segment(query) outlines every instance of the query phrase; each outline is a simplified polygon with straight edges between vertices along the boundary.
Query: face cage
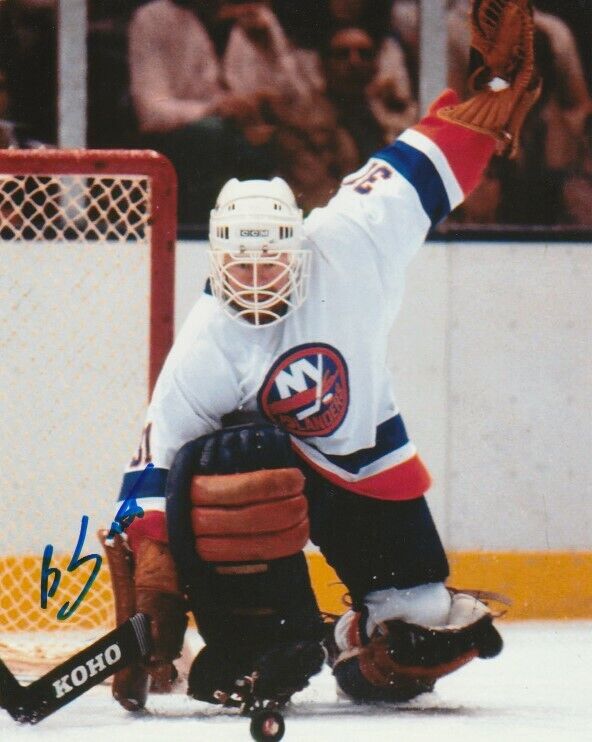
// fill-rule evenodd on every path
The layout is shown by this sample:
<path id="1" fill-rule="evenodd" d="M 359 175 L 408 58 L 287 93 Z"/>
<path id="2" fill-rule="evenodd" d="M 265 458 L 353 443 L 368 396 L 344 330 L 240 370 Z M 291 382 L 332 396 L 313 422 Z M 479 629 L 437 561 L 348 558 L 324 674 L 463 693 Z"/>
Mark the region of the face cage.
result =
<path id="1" fill-rule="evenodd" d="M 212 291 L 228 315 L 234 319 L 241 319 L 256 327 L 269 325 L 281 321 L 291 312 L 300 307 L 306 298 L 310 270 L 311 250 L 294 250 L 270 253 L 263 256 L 260 250 L 247 251 L 243 253 L 214 250 L 208 250 Z M 252 268 L 253 283 L 244 283 L 231 274 L 231 269 L 246 265 Z M 279 267 L 280 271 L 272 279 L 259 283 L 260 269 L 262 265 Z"/>

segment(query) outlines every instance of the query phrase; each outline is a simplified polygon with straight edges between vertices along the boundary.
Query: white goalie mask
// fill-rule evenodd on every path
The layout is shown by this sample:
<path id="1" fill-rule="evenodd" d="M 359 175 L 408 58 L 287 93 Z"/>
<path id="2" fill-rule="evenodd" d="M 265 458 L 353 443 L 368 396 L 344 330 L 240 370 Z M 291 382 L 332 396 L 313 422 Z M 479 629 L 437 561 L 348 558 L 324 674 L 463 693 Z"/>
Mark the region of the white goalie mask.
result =
<path id="1" fill-rule="evenodd" d="M 303 304 L 306 297 L 311 255 L 310 250 L 303 246 L 303 217 L 290 188 L 283 179 L 277 177 L 270 180 L 229 180 L 222 189 L 210 217 L 209 246 L 208 252 L 212 292 L 232 318 L 245 320 L 255 327 L 264 326 L 280 321 Z"/>

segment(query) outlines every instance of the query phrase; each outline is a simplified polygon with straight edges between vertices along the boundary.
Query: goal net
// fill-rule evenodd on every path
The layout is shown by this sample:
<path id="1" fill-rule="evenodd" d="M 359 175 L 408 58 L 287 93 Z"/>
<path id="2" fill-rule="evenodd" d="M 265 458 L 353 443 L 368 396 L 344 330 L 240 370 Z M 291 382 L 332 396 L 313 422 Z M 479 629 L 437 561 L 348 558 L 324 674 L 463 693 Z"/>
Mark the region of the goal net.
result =
<path id="1" fill-rule="evenodd" d="M 88 531 L 79 555 L 101 554 L 95 531 L 110 525 L 124 465 L 139 442 L 147 398 L 172 340 L 176 188 L 174 172 L 166 159 L 154 152 L 120 151 L 0 150 L 0 347 L 0 456 L 2 528 L 0 532 L 0 657 L 16 670 L 34 673 L 41 665 L 54 663 L 115 625 L 106 561 L 77 611 L 63 621 L 56 614 L 65 603 L 72 605 L 89 579 L 95 560 L 90 560 L 73 569 L 70 563 L 79 538 L 83 515 L 88 517 Z M 52 545 L 49 577 L 46 607 L 42 607 L 42 555 Z"/>

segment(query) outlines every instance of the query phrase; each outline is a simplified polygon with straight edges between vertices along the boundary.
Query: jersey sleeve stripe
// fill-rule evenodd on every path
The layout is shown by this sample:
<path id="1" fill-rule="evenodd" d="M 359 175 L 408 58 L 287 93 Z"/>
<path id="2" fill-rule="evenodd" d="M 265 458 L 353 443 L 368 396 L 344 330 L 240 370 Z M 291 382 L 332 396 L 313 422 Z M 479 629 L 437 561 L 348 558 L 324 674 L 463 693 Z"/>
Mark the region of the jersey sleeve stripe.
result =
<path id="1" fill-rule="evenodd" d="M 410 131 L 422 135 L 436 146 L 441 152 L 458 183 L 465 198 L 478 184 L 489 161 L 495 150 L 495 141 L 491 136 L 451 122 L 438 116 L 438 110 L 443 107 L 453 105 L 459 101 L 458 96 L 451 90 L 447 90 L 436 100 L 427 113 Z M 457 204 L 452 198 L 451 203 L 454 209 Z M 401 136 L 406 137 L 409 130 Z"/>
<path id="2" fill-rule="evenodd" d="M 166 497 L 161 497 L 153 496 L 151 497 L 142 497 L 135 500 L 134 504 L 140 507 L 145 513 L 153 512 L 166 513 Z M 121 503 L 118 501 L 113 511 L 113 521 L 117 520 Z M 135 523 L 136 519 L 132 522 Z"/>
<path id="3" fill-rule="evenodd" d="M 157 468 L 147 469 L 146 470 L 127 472 L 124 476 L 118 500 L 120 502 L 126 499 L 132 492 L 135 499 L 139 501 L 140 499 L 158 497 L 164 498 L 168 471 L 167 469 Z M 139 487 L 137 485 L 138 481 L 143 474 L 143 477 Z"/>
<path id="4" fill-rule="evenodd" d="M 432 160 L 424 153 L 399 138 L 391 145 L 375 153 L 373 157 L 387 162 L 406 180 L 411 184 L 416 191 L 425 212 L 433 225 L 443 220 L 451 212 L 451 205 L 444 182 Z"/>
<path id="5" fill-rule="evenodd" d="M 416 129 L 411 128 L 402 133 L 399 139 L 409 145 L 422 152 L 430 159 L 442 180 L 449 200 L 451 209 L 455 208 L 464 200 L 465 195 L 457 178 L 454 173 L 450 164 L 444 153 L 440 148 L 437 143 Z"/>
<path id="6" fill-rule="evenodd" d="M 136 499 L 137 505 L 147 512 L 150 511 L 166 512 L 166 497 L 159 497 L 153 496 L 151 497 L 141 497 Z"/>

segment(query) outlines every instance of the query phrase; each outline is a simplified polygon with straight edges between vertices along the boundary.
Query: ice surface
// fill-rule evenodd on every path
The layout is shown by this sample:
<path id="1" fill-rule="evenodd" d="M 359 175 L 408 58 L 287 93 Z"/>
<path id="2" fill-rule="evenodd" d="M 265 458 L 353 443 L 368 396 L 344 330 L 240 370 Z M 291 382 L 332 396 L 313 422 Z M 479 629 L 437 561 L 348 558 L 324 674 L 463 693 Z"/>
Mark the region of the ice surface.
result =
<path id="1" fill-rule="evenodd" d="M 499 658 L 486 661 L 477 660 L 438 683 L 437 692 L 401 706 L 360 707 L 336 697 L 333 679 L 328 669 L 314 679 L 310 687 L 296 696 L 286 718 L 286 742 L 457 742 L 519 742 L 526 739 L 541 742 L 592 742 L 592 622 L 530 622 L 501 625 L 506 645 Z M 138 717 L 127 713 L 111 699 L 109 687 L 100 686 L 34 727 L 17 725 L 4 711 L 0 711 L 0 741 L 5 742 L 74 742 L 185 742 L 250 741 L 248 720 L 178 695 L 150 700 L 151 713 Z"/>

